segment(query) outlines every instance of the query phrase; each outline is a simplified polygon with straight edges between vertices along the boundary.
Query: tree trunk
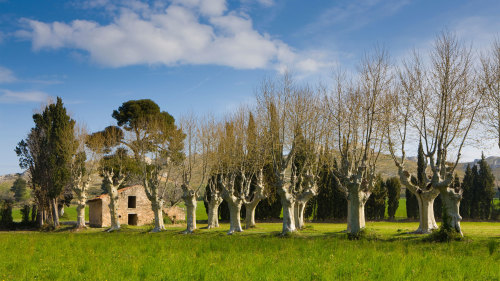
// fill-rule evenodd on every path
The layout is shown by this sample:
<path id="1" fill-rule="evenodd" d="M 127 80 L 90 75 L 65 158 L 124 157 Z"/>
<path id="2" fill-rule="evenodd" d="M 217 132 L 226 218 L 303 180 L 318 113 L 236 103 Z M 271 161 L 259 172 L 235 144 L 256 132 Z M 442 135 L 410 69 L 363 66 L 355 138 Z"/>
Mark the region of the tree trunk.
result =
<path id="1" fill-rule="evenodd" d="M 65 211 L 64 206 L 64 204 L 60 204 L 62 205 L 58 205 L 58 216 L 59 218 L 63 216 L 64 216 Z"/>
<path id="2" fill-rule="evenodd" d="M 354 191 L 349 191 L 348 198 L 348 214 L 347 229 L 348 233 L 356 235 L 363 229 L 365 228 L 365 211 L 364 213 L 365 204 L 370 195 L 370 193 L 362 191 L 352 190 Z"/>
<path id="3" fill-rule="evenodd" d="M 110 202 L 109 203 L 109 207 L 111 219 L 111 226 L 108 230 L 108 232 L 115 231 L 113 230 L 118 230 L 121 228 L 120 223 L 118 217 L 118 194 L 117 187 L 119 186 L 116 186 L 111 183 L 109 184 L 108 185 L 108 190 Z"/>
<path id="4" fill-rule="evenodd" d="M 445 208 L 446 216 L 447 217 L 443 217 L 443 220 L 447 219 L 447 223 L 451 226 L 450 227 L 463 236 L 461 229 L 460 222 L 462 218 L 459 213 L 460 201 L 462 197 L 461 193 L 457 193 L 453 188 L 446 188 L 440 192 L 443 202 L 443 207 Z"/>
<path id="5" fill-rule="evenodd" d="M 251 201 L 245 203 L 246 212 L 245 219 L 245 229 L 254 228 L 256 224 L 255 221 L 255 212 L 256 208 L 260 202 L 262 200 L 266 198 L 266 197 L 263 193 L 263 187 L 259 186 L 257 191 L 254 193 L 253 198 Z"/>
<path id="6" fill-rule="evenodd" d="M 86 228 L 85 221 L 85 207 L 86 207 L 85 203 L 81 204 L 80 202 L 77 206 L 77 223 L 76 228 Z"/>
<path id="7" fill-rule="evenodd" d="M 217 196 L 212 196 L 211 200 L 208 203 L 208 224 L 207 229 L 215 228 L 219 227 L 218 218 L 219 217 L 218 212 L 219 207 L 222 202 L 223 201 L 221 197 Z"/>
<path id="8" fill-rule="evenodd" d="M 299 228 L 299 230 L 304 228 L 304 216 L 305 204 L 299 201 L 298 200 L 295 204 L 294 209 L 294 213 L 295 225 L 298 230 Z"/>
<path id="9" fill-rule="evenodd" d="M 151 201 L 152 207 L 152 209 L 154 213 L 154 218 L 155 226 L 151 232 L 159 232 L 166 229 L 165 228 L 163 218 L 163 214 L 162 205 L 163 207 L 162 201 L 156 198 L 156 200 Z"/>
<path id="10" fill-rule="evenodd" d="M 246 209 L 245 216 L 245 229 L 253 228 L 256 226 L 255 219 L 255 211 L 257 206 L 259 202 L 255 202 L 253 201 L 245 205 L 245 211 Z"/>
<path id="11" fill-rule="evenodd" d="M 283 235 L 297 231 L 296 230 L 294 215 L 295 198 L 290 193 L 282 191 L 280 194 L 283 212 L 283 220 L 282 235 Z"/>
<path id="12" fill-rule="evenodd" d="M 193 190 L 189 190 L 186 192 L 184 192 L 183 198 L 185 203 L 186 209 L 186 215 L 187 229 L 183 232 L 186 233 L 193 233 L 196 228 L 196 206 L 197 208 L 196 194 Z"/>
<path id="13" fill-rule="evenodd" d="M 418 202 L 419 210 L 419 226 L 417 230 L 412 233 L 424 234 L 432 232 L 432 230 L 437 228 L 437 225 L 435 219 L 433 206 L 435 198 L 439 195 L 439 191 L 433 187 L 428 190 L 423 190 L 417 186 L 411 183 L 411 178 L 409 173 L 406 170 L 405 172 L 401 166 L 398 172 L 400 177 L 401 182 L 410 192 L 416 196 Z"/>
<path id="14" fill-rule="evenodd" d="M 302 193 L 297 196 L 297 199 L 295 203 L 294 213 L 295 221 L 295 225 L 297 229 L 303 229 L 305 225 L 304 220 L 304 216 L 305 208 L 307 204 L 308 201 L 317 194 L 316 189 L 314 188 L 305 189 Z"/>
<path id="15" fill-rule="evenodd" d="M 433 204 L 435 199 L 439 194 L 439 192 L 434 190 L 429 191 L 424 191 L 420 193 L 418 192 L 415 193 L 418 202 L 419 210 L 419 226 L 417 230 L 412 233 L 423 234 L 427 234 L 433 232 L 431 231 L 438 228 L 437 224 L 435 220 Z"/>
<path id="16" fill-rule="evenodd" d="M 241 232 L 243 231 L 241 226 L 240 215 L 241 208 L 242 204 L 241 200 L 235 200 L 233 201 L 228 201 L 228 203 L 230 214 L 230 228 L 228 232 L 226 233 L 229 235 L 233 234 L 235 232 Z"/>
<path id="17" fill-rule="evenodd" d="M 54 198 L 50 200 L 51 202 L 52 212 L 53 226 L 55 227 L 59 227 L 60 224 L 59 223 L 58 210 L 57 199 Z"/>

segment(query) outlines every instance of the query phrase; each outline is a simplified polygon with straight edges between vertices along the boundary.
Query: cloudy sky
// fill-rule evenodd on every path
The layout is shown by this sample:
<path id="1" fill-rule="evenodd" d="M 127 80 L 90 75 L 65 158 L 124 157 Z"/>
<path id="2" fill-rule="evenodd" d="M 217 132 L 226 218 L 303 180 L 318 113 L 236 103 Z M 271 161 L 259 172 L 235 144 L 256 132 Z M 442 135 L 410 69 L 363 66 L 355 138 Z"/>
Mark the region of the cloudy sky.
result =
<path id="1" fill-rule="evenodd" d="M 446 1 L 400 0 L 301 1 L 297 0 L 177 0 L 165 1 L 107 0 L 58 1 L 20 0 L 0 0 L 0 175 L 20 171 L 14 149 L 18 141 L 24 138 L 33 124 L 31 115 L 50 98 L 61 96 L 73 118 L 84 123 L 93 131 L 114 123 L 110 113 L 123 102 L 131 99 L 150 98 L 176 117 L 185 112 L 223 114 L 238 104 L 252 99 L 256 87 L 262 78 L 277 75 L 285 69 L 291 70 L 300 81 L 309 83 L 328 82 L 332 68 L 339 66 L 353 70 L 362 53 L 377 44 L 387 47 L 396 61 L 404 56 L 413 48 L 428 49 L 436 34 L 445 28 L 454 32 L 463 39 L 472 42 L 475 50 L 485 50 L 500 30 L 500 0 L 450 0 Z M 466 149 L 465 159 L 478 158 L 478 149 Z M 495 148 L 487 153 L 500 155 Z"/>

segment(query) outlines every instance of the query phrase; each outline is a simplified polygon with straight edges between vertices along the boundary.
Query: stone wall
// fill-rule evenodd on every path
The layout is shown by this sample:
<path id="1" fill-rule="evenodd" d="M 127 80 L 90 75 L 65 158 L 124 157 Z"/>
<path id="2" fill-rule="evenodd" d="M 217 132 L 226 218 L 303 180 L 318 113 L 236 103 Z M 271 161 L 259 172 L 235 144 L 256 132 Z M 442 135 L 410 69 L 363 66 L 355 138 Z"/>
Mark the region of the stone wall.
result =
<path id="1" fill-rule="evenodd" d="M 154 214 L 151 207 L 151 203 L 147 197 L 144 188 L 139 185 L 128 187 L 119 190 L 118 209 L 118 215 L 120 224 L 129 224 L 129 215 L 137 215 L 137 225 L 143 225 L 152 223 L 154 220 Z M 109 227 L 111 224 L 111 219 L 109 209 L 109 196 L 106 194 L 100 196 L 97 198 L 89 201 L 89 217 L 91 226 L 102 227 Z M 129 196 L 136 196 L 136 208 L 128 208 Z M 100 210 L 97 202 L 101 202 L 101 206 Z M 100 225 L 98 217 L 101 216 Z"/>

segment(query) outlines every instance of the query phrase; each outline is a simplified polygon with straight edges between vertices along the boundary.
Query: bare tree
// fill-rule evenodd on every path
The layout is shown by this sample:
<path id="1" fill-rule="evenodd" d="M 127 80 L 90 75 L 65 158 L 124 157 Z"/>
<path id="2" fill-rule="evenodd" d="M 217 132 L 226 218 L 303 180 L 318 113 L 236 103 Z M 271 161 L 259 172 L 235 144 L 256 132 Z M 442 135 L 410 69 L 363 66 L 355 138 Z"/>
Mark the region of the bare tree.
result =
<path id="1" fill-rule="evenodd" d="M 207 184 L 210 192 L 205 192 L 205 200 L 208 204 L 208 213 L 207 211 L 208 217 L 208 229 L 215 228 L 219 227 L 218 218 L 218 209 L 220 205 L 223 201 L 221 193 L 221 189 L 218 184 L 217 175 L 212 175 L 209 179 Z"/>
<path id="2" fill-rule="evenodd" d="M 235 232 L 242 232 L 240 217 L 241 208 L 244 202 L 244 197 L 242 191 L 242 187 L 250 183 L 245 176 L 243 145 L 239 128 L 238 120 L 227 120 L 224 127 L 221 131 L 220 129 L 217 152 L 218 162 L 217 171 L 218 183 L 221 188 L 221 196 L 228 204 L 230 215 L 230 228 L 227 234 L 232 234 Z M 236 179 L 238 175 L 239 190 L 238 190 Z"/>
<path id="3" fill-rule="evenodd" d="M 91 182 L 92 176 L 96 172 L 101 156 L 102 158 L 102 149 L 85 149 L 89 147 L 95 148 L 99 147 L 103 147 L 104 140 L 100 136 L 96 137 L 91 140 L 89 139 L 88 134 L 85 128 L 80 126 L 75 126 L 75 136 L 78 143 L 78 147 L 75 154 L 72 158 L 71 169 L 71 188 L 75 195 L 75 198 L 77 202 L 77 223 L 76 228 L 85 228 L 85 210 L 87 198 L 87 193 Z"/>
<path id="4" fill-rule="evenodd" d="M 182 195 L 182 199 L 184 200 L 187 212 L 186 216 L 187 228 L 183 233 L 192 233 L 196 228 L 196 217 L 197 199 L 201 188 L 205 183 L 205 179 L 211 163 L 210 158 L 210 143 L 211 137 L 207 128 L 202 127 L 201 122 L 192 114 L 181 119 L 181 129 L 186 135 L 184 149 L 186 157 L 182 165 L 182 181 L 181 185 L 183 194 Z M 201 173 L 201 178 L 196 188 L 191 187 L 191 181 L 194 169 L 201 169 L 197 172 Z"/>
<path id="5" fill-rule="evenodd" d="M 486 105 L 485 111 L 482 118 L 487 127 L 489 133 L 497 139 L 498 145 L 500 149 L 500 39 L 497 38 L 493 43 L 490 52 L 482 56 L 481 61 L 482 67 L 481 78 L 482 86 L 486 93 L 485 97 Z"/>
<path id="6" fill-rule="evenodd" d="M 326 97 L 326 109 L 328 126 L 333 130 L 332 139 L 329 143 L 333 144 L 333 149 L 341 155 L 333 169 L 334 176 L 340 188 L 345 192 L 348 204 L 347 232 L 356 236 L 365 226 L 364 206 L 371 194 L 374 184 L 376 169 L 376 164 L 383 147 L 384 128 L 387 121 L 386 115 L 387 107 L 387 96 L 389 96 L 392 76 L 387 51 L 377 47 L 373 53 L 367 53 L 361 63 L 359 74 L 353 82 L 347 80 L 345 73 L 339 72 L 335 79 L 335 86 L 332 95 Z"/>
<path id="7" fill-rule="evenodd" d="M 312 148 L 316 148 L 319 133 L 318 124 L 320 124 L 317 97 L 308 87 L 299 87 L 295 85 L 289 75 L 285 73 L 279 87 L 274 82 L 267 80 L 262 83 L 258 97 L 257 95 L 258 111 L 261 121 L 267 130 L 264 136 L 265 146 L 269 149 L 268 156 L 274 175 L 273 184 L 275 184 L 283 207 L 283 223 L 282 234 L 292 233 L 297 230 L 295 214 L 299 215 L 303 213 L 303 208 L 310 197 L 305 194 L 315 195 L 316 189 L 315 177 L 308 178 L 307 185 L 299 185 L 299 177 L 304 174 L 313 167 L 315 161 L 311 161 L 311 155 L 315 159 L 314 153 L 306 153 L 307 158 L 303 166 L 298 169 L 292 169 L 291 175 L 287 178 L 286 171 L 290 168 L 298 148 L 301 147 L 299 137 L 303 136 Z M 297 198 L 301 198 L 303 204 L 296 207 Z"/>
<path id="8" fill-rule="evenodd" d="M 393 128 L 389 130 L 389 147 L 394 160 L 399 171 L 400 178 L 405 186 L 418 195 L 422 217 L 418 232 L 427 233 L 435 227 L 432 210 L 432 203 L 438 191 L 441 195 L 446 214 L 445 218 L 451 227 L 461 234 L 459 207 L 463 190 L 452 188 L 453 174 L 458 164 L 462 150 L 474 121 L 483 97 L 483 91 L 477 85 L 473 70 L 471 51 L 450 32 L 442 32 L 435 40 L 433 49 L 430 54 L 430 65 L 428 69 L 416 54 L 411 62 L 405 62 L 400 73 L 400 88 L 395 99 L 395 110 L 392 119 L 397 121 Z M 425 154 L 430 166 L 430 175 L 424 177 L 425 183 L 420 187 L 411 181 L 411 174 L 405 168 L 404 164 L 406 152 L 405 144 L 412 133 L 422 140 Z M 401 157 L 396 156 L 394 138 L 401 144 Z"/>

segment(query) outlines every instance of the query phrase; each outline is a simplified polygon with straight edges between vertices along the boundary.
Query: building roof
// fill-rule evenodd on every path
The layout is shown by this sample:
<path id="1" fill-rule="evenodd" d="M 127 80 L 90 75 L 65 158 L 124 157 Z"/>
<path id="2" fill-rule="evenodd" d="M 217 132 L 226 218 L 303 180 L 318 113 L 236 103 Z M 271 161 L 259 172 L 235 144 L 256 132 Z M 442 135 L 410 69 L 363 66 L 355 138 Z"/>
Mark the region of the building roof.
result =
<path id="1" fill-rule="evenodd" d="M 109 197 L 109 194 L 105 193 L 87 201 L 88 202 L 94 201 L 101 200 L 106 197 Z M 134 186 L 123 187 L 125 188 L 118 189 L 118 193 L 120 193 L 126 190 L 134 188 L 141 187 L 142 189 L 142 185 L 132 185 Z"/>

